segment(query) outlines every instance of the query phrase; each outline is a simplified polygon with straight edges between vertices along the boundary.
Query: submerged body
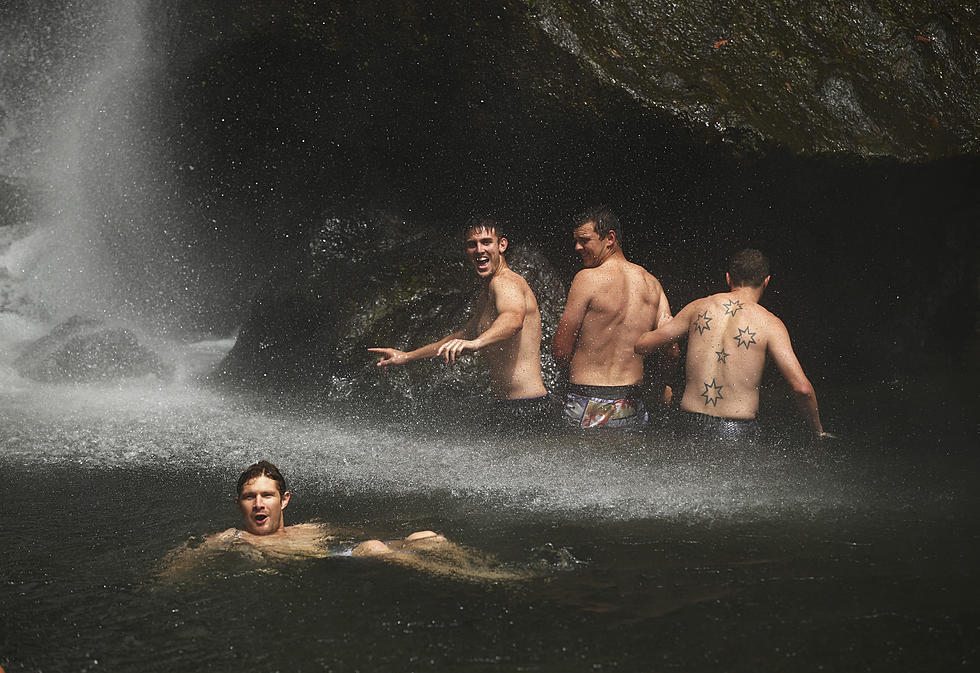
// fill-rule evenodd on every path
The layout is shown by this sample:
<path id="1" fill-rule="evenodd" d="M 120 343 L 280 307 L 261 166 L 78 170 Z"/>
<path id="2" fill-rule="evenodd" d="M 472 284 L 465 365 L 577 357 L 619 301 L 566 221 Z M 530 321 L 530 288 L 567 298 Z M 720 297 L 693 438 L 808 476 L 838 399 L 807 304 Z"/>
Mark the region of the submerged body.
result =
<path id="1" fill-rule="evenodd" d="M 343 535 L 325 524 L 313 522 L 289 526 L 285 525 L 283 513 L 292 497 L 277 466 L 265 461 L 259 461 L 245 470 L 238 480 L 236 503 L 244 522 L 244 529 L 231 528 L 207 538 L 197 546 L 186 543 L 169 555 L 160 576 L 167 578 L 181 577 L 211 559 L 225 553 L 235 553 L 246 559 L 259 562 L 297 560 L 338 556 L 363 557 L 379 557 L 426 571 L 462 575 L 472 579 L 516 579 L 523 574 L 494 569 L 489 560 L 447 541 L 445 537 L 432 531 L 417 531 L 403 538 L 385 542 L 375 539 L 345 544 L 341 541 L 359 538 L 356 533 Z"/>

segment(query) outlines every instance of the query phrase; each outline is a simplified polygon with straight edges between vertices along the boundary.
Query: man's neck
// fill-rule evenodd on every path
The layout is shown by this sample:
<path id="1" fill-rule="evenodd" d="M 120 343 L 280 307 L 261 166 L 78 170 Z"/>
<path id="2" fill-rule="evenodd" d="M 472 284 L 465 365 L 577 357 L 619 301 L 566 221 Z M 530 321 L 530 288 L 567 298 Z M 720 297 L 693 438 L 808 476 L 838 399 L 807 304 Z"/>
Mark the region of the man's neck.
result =
<path id="1" fill-rule="evenodd" d="M 738 299 L 746 302 L 759 303 L 764 289 L 763 285 L 757 288 L 749 286 L 740 286 L 730 288 L 729 293 L 733 295 Z"/>
<path id="2" fill-rule="evenodd" d="M 484 278 L 482 276 L 480 279 L 484 285 L 488 285 L 492 280 L 500 275 L 506 271 L 504 270 L 509 270 L 509 266 L 507 264 L 505 259 L 501 258 L 500 264 L 496 269 L 491 275 Z"/>
<path id="3" fill-rule="evenodd" d="M 611 261 L 613 262 L 620 261 L 625 262 L 627 261 L 621 248 L 617 247 L 609 251 L 609 253 L 604 257 L 600 258 L 599 264 L 596 266 L 601 266 L 606 263 Z"/>

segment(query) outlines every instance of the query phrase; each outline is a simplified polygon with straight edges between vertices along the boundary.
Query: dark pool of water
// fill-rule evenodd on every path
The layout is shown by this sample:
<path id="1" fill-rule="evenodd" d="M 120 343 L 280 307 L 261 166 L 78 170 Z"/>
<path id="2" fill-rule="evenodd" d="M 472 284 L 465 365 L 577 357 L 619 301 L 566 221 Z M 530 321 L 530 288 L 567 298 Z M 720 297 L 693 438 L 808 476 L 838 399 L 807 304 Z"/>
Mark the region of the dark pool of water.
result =
<path id="1" fill-rule="evenodd" d="M 831 450 L 774 444 L 753 450 L 723 451 L 645 437 L 596 445 L 589 439 L 539 437 L 503 444 L 479 435 L 435 436 L 326 420 L 301 420 L 251 411 L 203 394 L 113 390 L 46 390 L 7 395 L 0 406 L 0 664 L 8 671 L 416 671 L 662 671 L 964 670 L 977 665 L 980 629 L 976 465 L 967 448 L 916 438 L 901 448 L 844 441 Z M 234 477 L 256 457 L 271 457 L 293 481 L 290 523 L 316 519 L 357 527 L 370 536 L 396 536 L 421 528 L 436 528 L 457 542 L 492 554 L 506 567 L 534 570 L 531 580 L 482 582 L 429 574 L 370 560 L 330 558 L 261 565 L 225 562 L 203 568 L 178 582 L 161 582 L 156 574 L 167 552 L 186 540 L 237 524 L 231 500 Z"/>

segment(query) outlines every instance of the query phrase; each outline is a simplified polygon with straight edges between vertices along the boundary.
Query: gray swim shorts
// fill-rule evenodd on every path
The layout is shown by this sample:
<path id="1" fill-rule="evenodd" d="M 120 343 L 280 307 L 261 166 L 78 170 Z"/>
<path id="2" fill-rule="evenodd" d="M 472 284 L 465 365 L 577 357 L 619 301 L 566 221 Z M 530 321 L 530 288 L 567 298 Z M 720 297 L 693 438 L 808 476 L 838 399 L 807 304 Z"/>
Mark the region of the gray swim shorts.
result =
<path id="1" fill-rule="evenodd" d="M 750 442 L 758 441 L 761 433 L 757 419 L 733 419 L 692 412 L 684 412 L 685 433 L 689 438 L 707 441 Z"/>

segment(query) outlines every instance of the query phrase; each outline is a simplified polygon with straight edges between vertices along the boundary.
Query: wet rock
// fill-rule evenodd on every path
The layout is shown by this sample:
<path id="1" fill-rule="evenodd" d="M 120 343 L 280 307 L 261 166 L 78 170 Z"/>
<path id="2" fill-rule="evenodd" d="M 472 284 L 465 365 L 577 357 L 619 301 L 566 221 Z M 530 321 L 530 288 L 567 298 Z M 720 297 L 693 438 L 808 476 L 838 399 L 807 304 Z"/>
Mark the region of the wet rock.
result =
<path id="1" fill-rule="evenodd" d="M 15 368 L 24 377 L 44 382 L 85 382 L 146 376 L 150 375 L 169 379 L 174 373 L 173 366 L 165 362 L 155 353 L 139 343 L 135 334 L 127 328 L 109 325 L 99 320 L 76 316 L 57 326 L 47 335 L 28 346 L 15 361 Z"/>
<path id="2" fill-rule="evenodd" d="M 905 159 L 929 159 L 980 151 L 980 87 L 975 86 L 980 68 L 980 8 L 968 2 L 949 6 L 905 0 L 877 0 L 753 3 L 735 0 L 668 3 L 646 0 L 623 2 L 570 2 L 563 0 L 528 0 L 529 13 L 550 36 L 595 74 L 648 106 L 668 110 L 692 125 L 710 128 L 746 145 L 752 136 L 763 143 L 775 142 L 802 153 L 845 151 L 867 156 L 889 156 Z"/>

